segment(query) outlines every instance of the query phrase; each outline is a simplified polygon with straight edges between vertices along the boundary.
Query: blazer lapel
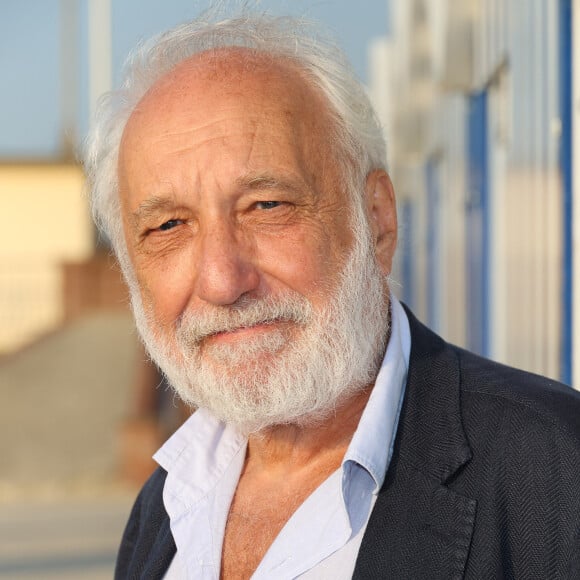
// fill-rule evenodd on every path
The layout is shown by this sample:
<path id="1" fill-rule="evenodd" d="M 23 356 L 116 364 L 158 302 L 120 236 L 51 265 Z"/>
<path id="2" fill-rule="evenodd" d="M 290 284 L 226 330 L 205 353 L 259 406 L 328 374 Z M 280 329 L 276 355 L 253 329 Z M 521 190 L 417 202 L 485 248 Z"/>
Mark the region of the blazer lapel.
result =
<path id="1" fill-rule="evenodd" d="M 176 552 L 176 546 L 170 528 L 170 521 L 168 515 L 161 523 L 158 532 L 156 541 L 146 561 L 144 568 L 138 577 L 144 580 L 161 580 L 169 567 Z"/>
<path id="2" fill-rule="evenodd" d="M 162 496 L 165 481 L 167 474 L 164 469 L 158 468 L 151 477 L 141 492 L 135 504 L 128 522 L 118 555 L 115 573 L 115 580 L 162 580 L 176 552 L 176 548 L 170 528 L 170 519 L 164 507 Z"/>
<path id="3" fill-rule="evenodd" d="M 476 501 L 459 495 L 445 485 L 472 456 L 463 430 L 460 411 L 460 377 L 456 354 L 445 342 L 422 325 L 407 311 L 411 329 L 411 356 L 405 396 L 393 455 L 384 484 L 379 494 L 362 542 L 353 578 L 395 578 L 441 580 L 460 580 L 463 576 L 471 539 L 476 509 Z"/>

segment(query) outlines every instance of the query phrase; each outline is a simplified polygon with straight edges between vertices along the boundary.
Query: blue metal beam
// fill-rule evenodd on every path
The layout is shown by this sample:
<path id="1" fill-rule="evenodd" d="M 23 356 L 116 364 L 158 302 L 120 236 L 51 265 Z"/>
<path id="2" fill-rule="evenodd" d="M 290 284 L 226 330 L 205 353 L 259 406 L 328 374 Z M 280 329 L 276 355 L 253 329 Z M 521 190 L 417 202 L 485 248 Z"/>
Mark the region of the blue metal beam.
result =
<path id="1" fill-rule="evenodd" d="M 573 243 L 572 235 L 573 221 L 573 159 L 572 154 L 573 138 L 572 79 L 573 64 L 572 35 L 572 0 L 560 0 L 559 4 L 560 76 L 560 100 L 562 131 L 560 153 L 560 165 L 562 177 L 563 195 L 563 262 L 561 340 L 561 379 L 564 383 L 571 384 L 573 375 L 572 363 L 573 359 Z"/>

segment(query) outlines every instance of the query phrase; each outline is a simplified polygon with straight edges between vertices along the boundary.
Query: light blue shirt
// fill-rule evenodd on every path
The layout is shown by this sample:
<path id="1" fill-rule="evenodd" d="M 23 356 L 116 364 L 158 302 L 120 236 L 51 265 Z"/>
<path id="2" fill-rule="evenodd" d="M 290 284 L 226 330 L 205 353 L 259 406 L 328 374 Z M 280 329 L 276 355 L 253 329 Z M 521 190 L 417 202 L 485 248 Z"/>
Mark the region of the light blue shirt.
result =
<path id="1" fill-rule="evenodd" d="M 410 332 L 407 317 L 400 303 L 392 296 L 391 303 L 391 337 L 371 395 L 340 467 L 312 493 L 290 518 L 268 550 L 252 578 L 256 580 L 287 579 L 344 579 L 352 577 L 360 544 L 378 493 L 383 483 L 392 452 L 407 375 L 410 351 Z M 153 458 L 168 472 L 163 494 L 164 505 L 169 515 L 177 551 L 165 579 L 188 579 L 219 580 L 222 544 L 229 510 L 245 459 L 247 439 L 232 428 L 221 423 L 205 410 L 200 408 L 163 446 Z"/>

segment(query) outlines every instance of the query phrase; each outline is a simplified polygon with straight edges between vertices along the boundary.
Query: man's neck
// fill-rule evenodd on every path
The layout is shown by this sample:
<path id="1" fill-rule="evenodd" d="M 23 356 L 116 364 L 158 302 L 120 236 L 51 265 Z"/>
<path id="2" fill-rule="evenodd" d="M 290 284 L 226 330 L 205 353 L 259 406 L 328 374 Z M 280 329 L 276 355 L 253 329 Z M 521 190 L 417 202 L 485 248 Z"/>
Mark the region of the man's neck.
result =
<path id="1" fill-rule="evenodd" d="M 292 515 L 313 491 L 335 471 L 340 467 L 342 460 L 358 424 L 371 392 L 370 386 L 344 402 L 327 418 L 311 424 L 277 426 L 249 437 L 245 463 L 229 512 L 224 539 L 222 558 L 222 578 L 250 578 L 276 537 Z"/>
<path id="2" fill-rule="evenodd" d="M 355 431 L 369 398 L 372 387 L 368 387 L 343 402 L 327 417 L 302 425 L 291 424 L 274 426 L 249 437 L 245 471 L 250 470 L 264 471 L 283 476 L 317 464 L 334 464 L 338 468 Z"/>

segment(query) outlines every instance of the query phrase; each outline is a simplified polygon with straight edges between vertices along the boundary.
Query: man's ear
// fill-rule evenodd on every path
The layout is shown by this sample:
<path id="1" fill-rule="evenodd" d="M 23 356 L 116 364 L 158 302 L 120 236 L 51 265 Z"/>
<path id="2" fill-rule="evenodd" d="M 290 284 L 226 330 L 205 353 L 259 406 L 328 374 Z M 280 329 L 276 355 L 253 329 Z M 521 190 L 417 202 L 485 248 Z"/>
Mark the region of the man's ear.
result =
<path id="1" fill-rule="evenodd" d="M 376 258 L 382 272 L 386 275 L 390 274 L 392 267 L 392 262 L 397 242 L 397 219 L 394 189 L 389 176 L 384 170 L 374 170 L 367 177 L 365 192 L 366 206 L 373 239 L 375 247 Z"/>

